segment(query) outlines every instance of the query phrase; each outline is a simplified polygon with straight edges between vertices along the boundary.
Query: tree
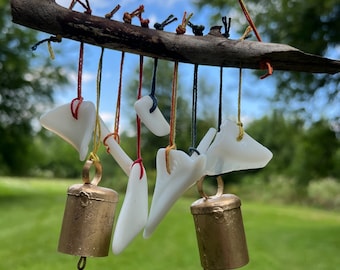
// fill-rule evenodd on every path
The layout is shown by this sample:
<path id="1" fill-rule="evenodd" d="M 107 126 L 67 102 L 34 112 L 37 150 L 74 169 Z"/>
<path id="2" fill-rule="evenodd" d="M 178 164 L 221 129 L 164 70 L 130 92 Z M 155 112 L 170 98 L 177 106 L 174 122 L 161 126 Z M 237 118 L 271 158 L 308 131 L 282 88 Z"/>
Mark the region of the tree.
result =
<path id="1" fill-rule="evenodd" d="M 264 170 L 258 171 L 264 176 L 268 176 L 278 174 L 290 177 L 296 180 L 300 187 L 305 187 L 312 180 L 328 177 L 339 178 L 338 164 L 334 161 L 338 160 L 338 150 L 340 146 L 340 142 L 326 120 L 322 120 L 315 122 L 310 126 L 306 127 L 302 120 L 292 119 L 287 119 L 275 111 L 272 115 L 264 117 L 249 124 L 246 130 L 250 135 L 267 147 L 273 152 L 273 158 Z"/>
<path id="2" fill-rule="evenodd" d="M 53 91 L 56 85 L 60 85 L 66 82 L 66 78 L 62 75 L 62 71 L 61 67 L 53 65 L 50 60 L 43 61 L 31 53 L 31 47 L 37 42 L 38 34 L 36 31 L 26 29 L 13 24 L 10 19 L 9 7 L 8 2 L 4 0 L 0 0 L 0 22 L 1 36 L 0 57 L 0 132 L 1 136 L 0 147 L 0 174 L 6 174 L 21 175 L 25 174 L 35 161 L 32 157 L 34 150 L 32 143 L 32 138 L 34 131 L 32 124 L 32 119 L 48 104 L 53 103 Z"/>
<path id="3" fill-rule="evenodd" d="M 254 0 L 244 0 L 247 6 L 252 18 L 260 32 L 263 39 L 267 41 L 288 44 L 307 52 L 319 55 L 331 54 L 333 58 L 340 58 L 339 51 L 334 49 L 339 46 L 340 38 L 338 31 L 340 28 L 340 4 L 338 0 L 317 1 L 319 0 L 303 1 L 275 0 L 276 1 Z M 278 72 L 274 74 L 277 84 L 277 90 L 274 99 L 279 108 L 286 111 L 294 111 L 301 115 L 306 119 L 311 118 L 314 110 L 328 106 L 332 106 L 336 107 L 339 102 L 340 75 L 315 75 L 307 73 L 287 72 Z M 233 14 L 235 14 L 235 10 L 239 11 L 232 17 L 232 28 L 237 29 L 242 33 L 245 28 L 246 22 L 237 1 L 211 0 L 197 0 L 196 2 L 199 8 L 210 6 L 226 12 L 227 9 L 233 10 Z M 333 120 L 338 121 L 340 116 L 337 114 L 332 116 Z M 220 21 L 221 16 L 227 14 L 219 14 L 213 17 Z"/>

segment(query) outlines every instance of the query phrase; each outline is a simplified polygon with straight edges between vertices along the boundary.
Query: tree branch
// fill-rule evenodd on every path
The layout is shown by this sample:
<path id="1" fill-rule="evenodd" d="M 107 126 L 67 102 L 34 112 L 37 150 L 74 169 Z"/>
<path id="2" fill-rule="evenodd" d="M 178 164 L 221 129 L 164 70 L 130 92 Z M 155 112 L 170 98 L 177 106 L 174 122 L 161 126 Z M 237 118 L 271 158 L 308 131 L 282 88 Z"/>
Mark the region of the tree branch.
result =
<path id="1" fill-rule="evenodd" d="M 340 61 L 328 59 L 323 57 L 305 53 L 293 47 L 283 44 L 267 43 L 252 41 L 243 41 L 227 39 L 220 33 L 219 29 L 212 31 L 206 36 L 178 35 L 174 33 L 145 28 L 78 12 L 72 11 L 56 4 L 54 0 L 11 0 L 13 22 L 34 29 L 54 35 L 60 34 L 64 38 L 80 41 L 105 48 L 169 60 L 202 65 L 232 67 L 239 67 L 253 69 L 260 69 L 262 61 L 269 61 L 275 70 L 280 70 L 334 74 L 340 72 Z"/>

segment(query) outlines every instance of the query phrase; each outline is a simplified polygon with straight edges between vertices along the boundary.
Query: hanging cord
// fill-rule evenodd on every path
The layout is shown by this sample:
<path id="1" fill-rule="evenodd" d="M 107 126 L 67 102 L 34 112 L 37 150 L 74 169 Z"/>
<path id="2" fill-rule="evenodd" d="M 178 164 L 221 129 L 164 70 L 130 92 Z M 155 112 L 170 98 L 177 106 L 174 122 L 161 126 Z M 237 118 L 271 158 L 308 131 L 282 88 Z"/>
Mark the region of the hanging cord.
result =
<path id="1" fill-rule="evenodd" d="M 166 148 L 165 152 L 166 166 L 166 167 L 168 174 L 171 174 L 170 163 L 169 156 L 170 152 L 172 149 L 176 149 L 175 139 L 176 135 L 176 120 L 177 100 L 177 96 L 178 76 L 178 63 L 177 60 L 174 64 L 173 79 L 172 88 L 171 109 L 170 125 L 169 144 Z"/>
<path id="2" fill-rule="evenodd" d="M 220 129 L 222 122 L 222 106 L 223 100 L 222 102 L 223 94 L 223 68 L 221 65 L 220 70 L 220 77 L 219 94 L 219 99 L 218 116 L 218 126 L 217 130 L 220 131 Z"/>
<path id="3" fill-rule="evenodd" d="M 125 52 L 122 52 L 121 58 L 120 69 L 119 82 L 117 98 L 116 106 L 116 110 L 115 119 L 113 136 L 116 141 L 120 144 L 119 130 L 120 118 L 121 104 L 122 86 L 123 68 L 124 64 Z"/>
<path id="4" fill-rule="evenodd" d="M 255 34 L 259 42 L 263 41 L 262 40 L 253 21 L 251 17 L 250 18 L 250 14 L 247 9 L 243 1 L 244 0 L 239 0 L 239 3 L 244 14 L 248 22 Z"/>
<path id="5" fill-rule="evenodd" d="M 51 42 L 56 42 L 60 43 L 62 41 L 62 37 L 61 35 L 58 35 L 54 36 L 50 36 L 49 38 L 41 40 L 31 47 L 31 50 L 34 51 L 36 50 L 38 46 L 47 41 L 48 49 L 50 56 L 51 60 L 54 60 L 55 58 L 54 52 L 52 46 L 51 47 Z"/>
<path id="6" fill-rule="evenodd" d="M 119 4 L 117 5 L 113 8 L 111 12 L 110 12 L 105 15 L 105 18 L 110 20 L 114 15 L 120 8 L 120 5 Z M 116 141 L 116 138 L 114 134 L 115 133 L 110 133 L 106 135 L 103 140 L 103 143 L 106 148 L 107 153 L 110 153 L 110 149 L 107 143 L 107 139 L 112 136 L 113 136 Z M 118 134 L 117 135 L 118 137 Z M 119 138 L 118 139 L 119 141 Z"/>
<path id="7" fill-rule="evenodd" d="M 191 155 L 195 152 L 198 154 L 200 154 L 196 148 L 197 132 L 197 88 L 198 68 L 198 64 L 195 64 L 194 67 L 193 85 L 192 102 L 192 121 L 191 140 L 191 147 L 189 147 L 189 155 Z"/>
<path id="8" fill-rule="evenodd" d="M 72 100 L 70 105 L 71 109 L 72 116 L 76 119 L 78 119 L 78 113 L 80 105 L 81 104 L 83 100 L 82 93 L 82 78 L 83 64 L 84 44 L 82 41 L 80 44 L 79 54 L 78 67 L 77 92 L 77 97 Z M 76 106 L 75 104 L 76 102 Z"/>
<path id="9" fill-rule="evenodd" d="M 82 41 L 80 44 L 79 54 L 78 69 L 77 91 L 77 97 L 72 100 L 71 103 L 70 107 L 72 115 L 75 119 L 78 119 L 78 113 L 80 105 L 81 104 L 83 100 L 82 93 L 82 78 L 83 62 L 83 58 L 84 44 Z M 92 12 L 90 5 L 88 0 L 86 0 L 85 5 L 82 1 L 78 0 L 72 0 L 70 4 L 69 9 L 73 9 L 76 3 L 77 3 L 81 4 L 84 9 L 86 14 L 91 14 Z"/>
<path id="10" fill-rule="evenodd" d="M 137 138 L 137 158 L 133 163 L 133 165 L 137 163 L 139 163 L 140 167 L 140 178 L 141 180 L 144 174 L 144 170 L 142 161 L 141 148 L 141 121 L 140 117 L 136 114 L 136 118 Z M 144 58 L 141 54 L 140 56 L 139 73 L 139 84 L 137 94 L 137 99 L 138 101 L 141 97 L 143 78 L 143 66 Z"/>
<path id="11" fill-rule="evenodd" d="M 98 66 L 97 76 L 96 85 L 96 120 L 94 129 L 93 144 L 93 149 L 89 156 L 88 160 L 92 160 L 95 162 L 99 162 L 99 157 L 97 156 L 97 152 L 99 148 L 100 144 L 101 133 L 100 124 L 99 109 L 101 93 L 101 87 L 102 69 L 103 57 L 104 53 L 104 49 L 102 46 Z"/>
<path id="12" fill-rule="evenodd" d="M 154 62 L 153 73 L 152 81 L 151 90 L 149 95 L 153 101 L 153 104 L 149 111 L 150 113 L 154 112 L 157 107 L 158 103 L 157 99 L 155 95 L 156 85 L 156 76 L 157 72 L 158 58 L 154 58 Z"/>
<path id="13" fill-rule="evenodd" d="M 121 55 L 120 69 L 119 78 L 118 91 L 117 95 L 116 108 L 115 114 L 114 129 L 112 133 L 107 134 L 103 140 L 103 143 L 107 150 L 107 153 L 110 153 L 110 149 L 106 141 L 107 141 L 108 138 L 112 136 L 117 143 L 120 144 L 119 129 L 120 116 L 121 104 L 122 86 L 123 68 L 124 64 L 125 52 L 123 51 Z"/>
<path id="14" fill-rule="evenodd" d="M 244 14 L 251 28 L 255 34 L 259 42 L 262 42 L 262 40 L 252 19 L 245 5 L 243 0 L 239 0 L 239 3 Z M 260 79 L 263 79 L 273 74 L 273 68 L 269 60 L 263 60 L 262 62 L 261 60 L 260 67 L 262 69 L 267 69 L 267 73 L 261 76 L 260 75 Z M 246 32 L 250 32 L 248 28 L 247 27 L 245 34 L 241 37 L 244 38 L 247 36 Z"/>
<path id="15" fill-rule="evenodd" d="M 237 141 L 241 141 L 243 138 L 244 134 L 243 123 L 241 121 L 241 101 L 242 83 L 242 69 L 240 66 L 239 71 L 239 81 L 238 98 L 238 120 L 237 124 L 239 127 L 239 133 L 237 137 Z"/>

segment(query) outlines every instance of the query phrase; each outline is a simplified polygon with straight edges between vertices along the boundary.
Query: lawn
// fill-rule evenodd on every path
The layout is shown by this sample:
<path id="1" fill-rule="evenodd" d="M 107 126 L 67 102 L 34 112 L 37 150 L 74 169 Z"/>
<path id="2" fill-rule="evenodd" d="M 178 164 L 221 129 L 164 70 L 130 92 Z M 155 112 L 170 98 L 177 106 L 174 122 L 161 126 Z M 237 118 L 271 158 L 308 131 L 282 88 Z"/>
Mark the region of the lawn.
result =
<path id="1" fill-rule="evenodd" d="M 340 262 L 340 213 L 319 210 L 294 206 L 286 206 L 263 204 L 251 202 L 243 202 L 242 210 L 247 239 L 250 258 L 250 264 L 240 269 L 265 270 L 289 269 L 330 270 L 339 268 Z M 0 269 L 27 270 L 35 269 L 54 270 L 77 269 L 77 257 L 56 252 L 65 203 L 67 187 L 79 180 L 73 182 L 60 180 L 48 181 L 44 180 L 0 178 Z M 190 198 L 182 198 L 175 205 L 162 222 L 150 239 L 145 240 L 139 235 L 133 243 L 117 257 L 110 252 L 109 257 L 99 258 L 88 258 L 86 269 L 144 270 L 173 269 L 194 270 L 202 269 L 200 265 L 193 220 L 190 211 L 190 205 L 196 199 Z M 123 201 L 120 197 L 120 206 Z"/>

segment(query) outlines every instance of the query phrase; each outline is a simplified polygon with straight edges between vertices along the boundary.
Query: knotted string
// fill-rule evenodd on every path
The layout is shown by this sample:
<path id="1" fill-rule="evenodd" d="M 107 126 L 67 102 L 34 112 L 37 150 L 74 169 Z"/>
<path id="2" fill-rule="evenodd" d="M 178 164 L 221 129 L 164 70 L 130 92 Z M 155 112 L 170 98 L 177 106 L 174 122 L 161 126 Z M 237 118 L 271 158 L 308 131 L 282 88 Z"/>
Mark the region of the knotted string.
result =
<path id="1" fill-rule="evenodd" d="M 137 138 L 137 158 L 133 163 L 133 165 L 137 163 L 139 163 L 140 167 L 140 178 L 141 180 L 144 174 L 144 170 L 142 161 L 141 148 L 141 121 L 140 117 L 136 114 L 136 118 Z M 138 101 L 141 97 L 143 78 L 143 63 L 144 59 L 142 55 L 140 55 L 139 74 L 139 85 L 137 93 L 137 99 Z"/>
<path id="2" fill-rule="evenodd" d="M 186 30 L 186 27 L 189 21 L 193 15 L 193 13 L 189 14 L 187 18 L 186 16 L 187 14 L 185 11 L 182 19 L 182 23 L 176 28 L 176 33 L 180 35 L 185 34 Z"/>
<path id="3" fill-rule="evenodd" d="M 177 60 L 174 64 L 173 79 L 172 87 L 171 108 L 170 125 L 169 144 L 166 148 L 165 153 L 166 163 L 166 167 L 168 174 L 171 174 L 170 163 L 169 156 L 170 152 L 172 149 L 176 149 L 175 139 L 176 135 L 176 120 L 177 100 L 177 96 L 178 76 L 178 63 Z"/>
<path id="4" fill-rule="evenodd" d="M 241 121 L 241 100 L 242 82 L 242 69 L 240 66 L 239 71 L 239 81 L 238 98 L 238 119 L 237 124 L 239 127 L 239 133 L 237 137 L 237 141 L 241 141 L 243 138 L 244 134 L 243 123 Z"/>

